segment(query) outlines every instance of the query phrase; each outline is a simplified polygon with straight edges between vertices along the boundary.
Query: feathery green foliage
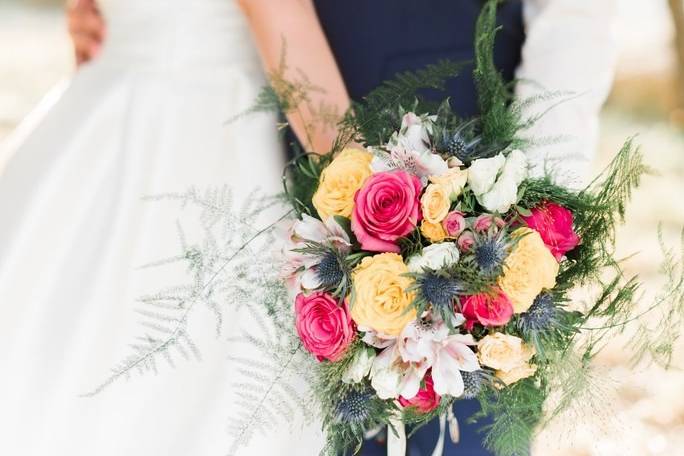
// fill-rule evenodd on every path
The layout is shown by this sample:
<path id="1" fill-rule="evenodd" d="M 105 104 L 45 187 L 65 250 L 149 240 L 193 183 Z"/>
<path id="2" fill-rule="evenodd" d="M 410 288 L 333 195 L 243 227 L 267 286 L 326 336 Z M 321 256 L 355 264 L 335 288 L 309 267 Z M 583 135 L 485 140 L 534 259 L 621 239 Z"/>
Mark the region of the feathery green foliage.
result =
<path id="1" fill-rule="evenodd" d="M 521 380 L 506 388 L 498 389 L 494 386 L 490 387 L 478 397 L 482 408 L 481 412 L 474 417 L 477 418 L 488 416 L 492 418 L 492 423 L 483 427 L 482 431 L 486 433 L 484 440 L 484 446 L 498 456 L 524 456 L 528 455 L 534 431 L 543 415 L 543 405 L 546 398 L 546 389 L 536 383 L 540 380 L 533 377 Z"/>
<path id="2" fill-rule="evenodd" d="M 513 140 L 520 126 L 519 112 L 514 109 L 509 109 L 509 104 L 512 100 L 511 94 L 494 62 L 494 47 L 497 30 L 495 26 L 496 22 L 496 12 L 498 1 L 487 1 L 484 6 L 476 25 L 475 62 L 474 76 L 477 86 L 481 114 L 480 123 L 481 133 L 485 142 L 489 144 L 497 144 L 502 149 L 509 145 Z"/>
<path id="3" fill-rule="evenodd" d="M 342 122 L 342 129 L 348 128 L 355 133 L 351 139 L 370 144 L 383 144 L 387 142 L 393 132 L 399 129 L 401 122 L 402 110 L 410 110 L 419 114 L 431 111 L 434 105 L 425 101 L 420 95 L 421 89 L 430 89 L 443 90 L 446 80 L 457 76 L 463 65 L 444 60 L 417 71 L 397 74 L 394 78 L 385 82 L 371 92 L 360 102 L 354 103 L 352 108 L 353 116 L 346 119 Z"/>

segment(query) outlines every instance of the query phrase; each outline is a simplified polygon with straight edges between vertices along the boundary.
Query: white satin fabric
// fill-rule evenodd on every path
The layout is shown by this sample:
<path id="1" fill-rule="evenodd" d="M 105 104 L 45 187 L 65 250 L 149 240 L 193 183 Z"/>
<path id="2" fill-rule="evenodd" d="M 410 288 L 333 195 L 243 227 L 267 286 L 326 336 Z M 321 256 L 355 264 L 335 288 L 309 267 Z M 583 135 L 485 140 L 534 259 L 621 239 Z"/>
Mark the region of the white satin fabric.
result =
<path id="1" fill-rule="evenodd" d="M 18 456 L 211 456 L 227 454 L 231 437 L 227 431 L 227 419 L 233 413 L 235 366 L 226 359 L 238 347 L 225 342 L 226 337 L 235 336 L 242 321 L 237 314 L 224 314 L 224 336 L 217 340 L 211 315 L 195 314 L 193 333 L 204 358 L 201 362 L 178 362 L 175 370 L 162 366 L 159 376 L 149 375 L 118 383 L 94 398 L 78 397 L 100 383 L 141 333 L 136 314 L 136 298 L 167 286 L 184 283 L 185 271 L 173 267 L 137 270 L 138 266 L 179 252 L 175 222 L 180 212 L 178 204 L 142 202 L 140 197 L 167 192 L 181 192 L 192 186 L 231 185 L 238 203 L 258 184 L 267 191 L 277 192 L 283 159 L 272 115 L 258 115 L 227 125 L 226 121 L 252 104 L 264 81 L 242 14 L 231 0 L 108 0 L 102 3 L 109 30 L 101 56 L 78 72 L 55 103 L 42 109 L 34 129 L 19 128 L 11 143 L 18 144 L 0 178 L 0 454 Z M 321 445 L 320 433 L 295 423 L 293 427 L 255 439 L 237 455 L 267 455 L 316 454 Z M 195 240 L 203 237 L 199 230 L 187 234 Z"/>

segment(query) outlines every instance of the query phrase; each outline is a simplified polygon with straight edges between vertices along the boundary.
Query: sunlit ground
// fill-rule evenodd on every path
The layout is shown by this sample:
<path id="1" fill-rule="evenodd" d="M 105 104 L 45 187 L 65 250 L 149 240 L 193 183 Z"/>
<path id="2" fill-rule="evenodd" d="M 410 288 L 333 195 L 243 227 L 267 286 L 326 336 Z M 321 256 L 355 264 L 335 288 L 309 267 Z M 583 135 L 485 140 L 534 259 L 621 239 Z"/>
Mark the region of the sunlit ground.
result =
<path id="1" fill-rule="evenodd" d="M 620 230 L 618 242 L 619 257 L 639 253 L 626 262 L 627 272 L 640 275 L 645 282 L 645 295 L 641 305 L 647 307 L 655 291 L 662 282 L 658 273 L 661 256 L 656 237 L 656 227 L 661 222 L 667 242 L 676 247 L 680 230 L 684 225 L 684 134 L 670 121 L 679 115 L 669 108 L 672 95 L 667 76 L 671 61 L 666 49 L 670 31 L 663 0 L 654 1 L 649 8 L 629 8 L 630 4 L 645 5 L 636 1 L 622 2 L 621 21 L 618 30 L 623 53 L 616 90 L 604 114 L 600 152 L 596 165 L 597 172 L 620 147 L 626 138 L 635 135 L 649 163 L 660 174 L 645 178 L 628 209 L 628 223 Z M 579 419 L 563 420 L 539 437 L 534 455 L 595 455 L 599 456 L 664 455 L 680 455 L 684 452 L 684 346 L 675 352 L 674 367 L 667 372 L 656 366 L 629 367 L 629 357 L 622 348 L 629 339 L 627 335 L 613 343 L 600 359 L 598 381 L 608 388 L 599 404 L 587 404 L 586 408 L 597 411 Z M 61 9 L 16 7 L 0 4 L 0 140 L 7 135 L 53 85 L 72 71 L 69 43 L 64 32 Z"/>

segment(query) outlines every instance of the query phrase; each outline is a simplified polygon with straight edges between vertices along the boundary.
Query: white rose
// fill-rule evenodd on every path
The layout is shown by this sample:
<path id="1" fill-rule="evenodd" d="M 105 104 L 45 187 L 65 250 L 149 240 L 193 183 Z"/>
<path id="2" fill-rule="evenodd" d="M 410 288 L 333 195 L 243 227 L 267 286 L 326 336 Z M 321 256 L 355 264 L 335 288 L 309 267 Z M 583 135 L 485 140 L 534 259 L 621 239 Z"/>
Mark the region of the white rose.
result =
<path id="1" fill-rule="evenodd" d="M 375 390 L 378 396 L 382 399 L 388 399 L 397 398 L 400 393 L 403 374 L 394 363 L 396 359 L 395 353 L 396 351 L 394 346 L 387 348 L 380 353 L 373 361 L 370 374 L 371 378 L 371 385 Z"/>
<path id="2" fill-rule="evenodd" d="M 499 157 L 503 158 L 502 153 L 491 159 L 483 159 L 474 161 L 469 171 L 469 183 L 477 198 L 478 202 L 488 210 L 493 212 L 504 213 L 508 211 L 513 204 L 517 202 L 518 187 L 527 176 L 527 158 L 521 150 L 513 150 L 503 162 L 499 159 L 494 162 L 486 160 L 493 160 Z M 475 179 L 471 181 L 473 174 L 473 167 L 477 164 Z M 493 166 L 490 170 L 485 169 L 487 165 Z M 498 168 L 495 174 L 493 168 Z M 495 176 L 501 170 L 500 176 Z"/>
<path id="3" fill-rule="evenodd" d="M 374 350 L 370 348 L 365 348 L 358 351 L 357 352 L 352 362 L 342 377 L 342 381 L 349 384 L 361 382 L 370 372 L 374 360 L 376 356 Z"/>
<path id="4" fill-rule="evenodd" d="M 522 151 L 515 149 L 509 153 L 509 154 L 506 158 L 506 163 L 502 172 L 502 177 L 510 177 L 515 181 L 516 185 L 520 185 L 528 176 L 528 163 L 526 155 Z"/>
<path id="5" fill-rule="evenodd" d="M 468 184 L 475 195 L 480 195 L 489 191 L 494 184 L 499 173 L 503 169 L 506 159 L 501 153 L 494 157 L 483 159 L 474 160 L 468 170 Z"/>
<path id="6" fill-rule="evenodd" d="M 491 190 L 481 195 L 477 195 L 476 197 L 479 203 L 489 211 L 502 214 L 508 211 L 511 205 L 517 201 L 517 193 L 518 187 L 513 179 L 509 178 L 500 178 L 494 185 Z"/>
<path id="7" fill-rule="evenodd" d="M 432 244 L 424 248 L 421 254 L 413 255 L 408 262 L 408 268 L 410 272 L 417 273 L 421 272 L 425 269 L 439 270 L 457 263 L 459 260 L 459 251 L 455 243 L 449 242 Z"/>

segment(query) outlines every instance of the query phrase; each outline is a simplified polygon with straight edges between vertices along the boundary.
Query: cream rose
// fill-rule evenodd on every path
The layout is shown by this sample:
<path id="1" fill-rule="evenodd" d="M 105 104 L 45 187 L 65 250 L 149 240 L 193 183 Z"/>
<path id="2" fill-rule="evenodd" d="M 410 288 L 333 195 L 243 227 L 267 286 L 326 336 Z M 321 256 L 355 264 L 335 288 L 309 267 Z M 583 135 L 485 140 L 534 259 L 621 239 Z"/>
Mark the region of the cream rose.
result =
<path id="1" fill-rule="evenodd" d="M 441 223 L 447 215 L 449 211 L 451 203 L 447 190 L 444 186 L 435 184 L 429 184 L 421 198 L 421 205 L 423 217 L 426 220 L 431 223 Z"/>
<path id="2" fill-rule="evenodd" d="M 438 176 L 431 176 L 429 179 L 432 184 L 438 185 L 444 188 L 451 201 L 455 201 L 461 194 L 467 182 L 468 174 L 468 170 L 463 170 L 457 167 L 455 168 L 451 168 L 444 173 Z"/>
<path id="3" fill-rule="evenodd" d="M 506 385 L 510 385 L 522 379 L 532 376 L 537 371 L 537 366 L 533 364 L 524 363 L 524 364 L 513 369 L 509 371 L 496 371 L 495 376 L 505 383 Z"/>
<path id="4" fill-rule="evenodd" d="M 526 344 L 520 338 L 502 333 L 495 333 L 487 336 L 478 343 L 478 358 L 481 364 L 496 370 L 496 376 L 508 385 L 532 375 L 536 372 L 536 367 L 528 363 L 535 353 L 534 347 Z"/>

